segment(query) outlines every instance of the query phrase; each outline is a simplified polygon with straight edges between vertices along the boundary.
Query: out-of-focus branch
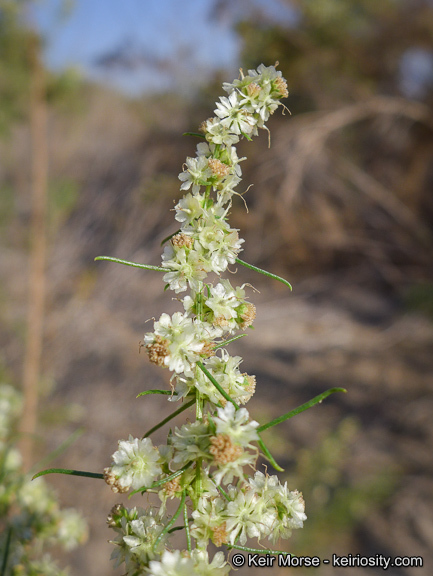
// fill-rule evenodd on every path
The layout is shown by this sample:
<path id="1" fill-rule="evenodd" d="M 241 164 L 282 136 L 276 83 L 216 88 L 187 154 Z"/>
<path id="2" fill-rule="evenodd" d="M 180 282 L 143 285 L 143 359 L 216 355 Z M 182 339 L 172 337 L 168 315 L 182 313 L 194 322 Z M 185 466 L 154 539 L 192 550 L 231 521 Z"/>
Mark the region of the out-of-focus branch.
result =
<path id="1" fill-rule="evenodd" d="M 29 55 L 31 71 L 30 110 L 31 144 L 31 219 L 30 242 L 30 263 L 28 297 L 27 334 L 23 379 L 24 407 L 21 430 L 23 434 L 22 441 L 23 466 L 27 469 L 31 464 L 33 441 L 37 420 L 38 398 L 38 385 L 40 377 L 41 356 L 42 350 L 45 289 L 46 234 L 48 162 L 47 139 L 47 114 L 45 74 L 40 57 L 40 43 L 37 35 L 32 35 L 29 47 Z"/>
<path id="2" fill-rule="evenodd" d="M 426 105 L 401 98 L 377 96 L 365 101 L 352 104 L 335 111 L 327 112 L 316 112 L 301 115 L 291 121 L 290 128 L 277 144 L 276 151 L 289 168 L 280 186 L 280 198 L 288 206 L 293 202 L 301 186 L 310 159 L 319 156 L 324 149 L 327 139 L 334 133 L 352 124 L 380 116 L 391 116 L 404 118 L 412 122 L 419 122 L 433 130 L 433 115 Z"/>

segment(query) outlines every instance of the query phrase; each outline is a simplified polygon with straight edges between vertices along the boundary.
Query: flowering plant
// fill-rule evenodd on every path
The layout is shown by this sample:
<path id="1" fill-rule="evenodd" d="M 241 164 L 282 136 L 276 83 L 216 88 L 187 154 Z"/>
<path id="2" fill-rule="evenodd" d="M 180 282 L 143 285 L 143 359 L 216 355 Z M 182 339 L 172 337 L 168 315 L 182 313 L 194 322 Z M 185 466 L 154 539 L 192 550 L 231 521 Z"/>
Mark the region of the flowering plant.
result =
<path id="1" fill-rule="evenodd" d="M 240 139 L 255 136 L 288 93 L 286 82 L 275 66 L 261 66 L 222 88 L 229 94 L 217 103 L 214 116 L 201 125 L 195 157 L 188 157 L 179 177 L 184 194 L 175 207 L 179 229 L 166 240 L 161 266 L 138 264 L 104 256 L 96 258 L 163 272 L 166 288 L 177 293 L 184 310 L 170 315 L 163 313 L 143 339 L 151 362 L 171 371 L 170 390 L 147 390 L 140 395 L 166 394 L 172 402 L 182 402 L 181 407 L 141 437 L 122 440 L 103 474 L 71 472 L 105 479 L 114 492 L 153 493 L 158 494 L 159 504 L 145 509 L 116 505 L 109 514 L 108 523 L 115 533 L 113 557 L 118 565 L 124 564 L 128 576 L 147 574 L 158 576 L 195 574 L 224 576 L 231 570 L 221 550 L 210 560 L 207 550 L 210 541 L 218 547 L 276 554 L 282 551 L 246 548 L 247 538 L 268 539 L 273 543 L 290 536 L 293 529 L 301 528 L 306 518 L 302 493 L 292 491 L 275 476 L 255 469 L 260 452 L 276 470 L 282 471 L 261 439 L 261 432 L 312 406 L 339 389 L 331 389 L 303 405 L 264 425 L 251 419 L 245 405 L 256 391 L 255 377 L 240 371 L 241 357 L 229 355 L 228 344 L 244 335 L 235 333 L 250 327 L 255 317 L 255 306 L 247 300 L 246 285 L 234 287 L 228 280 L 219 278 L 231 264 L 239 264 L 290 285 L 286 280 L 245 263 L 238 257 L 244 242 L 228 221 L 234 195 L 241 196 L 235 189 L 241 181 L 241 161 L 234 147 Z M 174 417 L 195 404 L 196 419 L 170 431 L 165 446 L 154 447 L 150 435 Z M 183 528 L 186 539 L 186 550 L 173 550 L 172 533 Z M 168 515 L 167 500 L 180 501 L 174 515 Z M 53 469 L 42 473 L 72 471 Z M 254 471 L 254 477 L 246 474 L 247 468 Z"/>
<path id="2" fill-rule="evenodd" d="M 19 576 L 23 575 L 34 576 L 67 576 L 67 570 L 60 569 L 49 552 L 50 548 L 61 547 L 68 552 L 87 539 L 87 525 L 79 513 L 73 508 L 61 509 L 54 493 L 42 478 L 32 483 L 29 476 L 23 472 L 22 454 L 16 445 L 17 438 L 16 425 L 22 411 L 22 396 L 16 389 L 7 384 L 0 382 L 0 567 L 0 576 Z"/>

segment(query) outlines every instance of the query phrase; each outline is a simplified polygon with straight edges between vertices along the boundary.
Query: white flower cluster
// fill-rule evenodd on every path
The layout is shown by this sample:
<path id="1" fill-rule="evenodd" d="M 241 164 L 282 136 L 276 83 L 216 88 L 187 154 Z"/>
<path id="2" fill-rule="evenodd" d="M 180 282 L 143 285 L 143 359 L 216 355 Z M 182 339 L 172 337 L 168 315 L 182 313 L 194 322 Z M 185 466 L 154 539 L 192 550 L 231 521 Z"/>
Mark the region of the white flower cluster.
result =
<path id="1" fill-rule="evenodd" d="M 306 518 L 302 495 L 296 491 L 290 492 L 287 487 L 287 482 L 283 487 L 276 476 L 268 476 L 256 471 L 256 475 L 240 488 L 230 485 L 228 491 L 229 500 L 223 498 L 219 495 L 215 496 L 206 494 L 200 498 L 197 508 L 192 514 L 194 521 L 191 527 L 191 533 L 197 540 L 199 546 L 207 547 L 209 539 L 218 546 L 222 544 L 234 544 L 238 541 L 242 546 L 246 543 L 247 537 L 260 539 L 266 537 L 275 542 L 280 538 L 286 538 L 290 537 L 292 530 L 303 526 L 303 522 Z"/>
<path id="2" fill-rule="evenodd" d="M 124 562 L 128 575 L 176 576 L 197 574 L 209 576 L 225 576 L 231 569 L 219 551 L 210 562 L 206 548 L 210 539 L 216 546 L 245 544 L 248 537 L 267 538 L 273 541 L 289 537 L 292 529 L 301 527 L 305 517 L 302 496 L 280 484 L 276 476 L 266 476 L 257 472 L 253 480 L 244 474 L 247 467 L 254 470 L 259 451 L 256 445 L 263 446 L 257 430 L 259 426 L 240 405 L 248 402 L 255 390 L 255 377 L 240 372 L 241 357 L 230 355 L 225 348 L 227 340 L 238 331 L 250 327 L 255 317 L 255 307 L 246 298 L 245 285 L 235 287 L 226 279 L 219 278 L 229 266 L 236 263 L 243 241 L 227 221 L 235 190 L 241 181 L 242 172 L 235 145 L 243 137 L 251 139 L 265 123 L 287 93 L 287 84 L 275 67 L 261 66 L 224 87 L 228 94 L 217 103 L 214 116 L 201 125 L 204 141 L 198 144 L 195 157 L 188 157 L 179 177 L 184 194 L 175 207 L 175 218 L 181 228 L 167 240 L 162 259 L 166 287 L 178 294 L 188 291 L 180 301 L 184 310 L 170 315 L 164 313 L 154 323 L 153 331 L 144 335 L 144 344 L 151 362 L 171 371 L 171 400 L 181 400 L 196 405 L 196 419 L 170 431 L 166 445 L 155 448 L 149 438 L 120 441 L 111 466 L 105 469 L 105 479 L 116 493 L 131 490 L 157 493 L 161 501 L 159 511 L 130 509 L 119 505 L 110 513 L 109 524 L 117 533 L 113 557 L 118 565 Z M 171 528 L 182 511 L 188 547 L 184 552 L 172 551 L 169 544 Z M 181 499 L 178 510 L 171 519 L 167 518 L 168 499 Z M 197 549 L 192 548 L 191 540 L 196 539 Z M 207 277 L 216 274 L 216 281 Z"/>
<path id="3" fill-rule="evenodd" d="M 2 564 L 6 574 L 39 574 L 60 576 L 68 573 L 60 569 L 47 551 L 49 547 L 57 544 L 70 551 L 87 538 L 87 525 L 79 513 L 74 509 L 61 509 L 52 490 L 41 477 L 32 482 L 21 470 L 22 459 L 19 451 L 13 444 L 17 437 L 15 428 L 22 408 L 22 395 L 10 385 L 0 383 L 0 458 L 1 464 L 0 501 L 1 530 L 0 537 L 0 549 L 2 553 Z"/>

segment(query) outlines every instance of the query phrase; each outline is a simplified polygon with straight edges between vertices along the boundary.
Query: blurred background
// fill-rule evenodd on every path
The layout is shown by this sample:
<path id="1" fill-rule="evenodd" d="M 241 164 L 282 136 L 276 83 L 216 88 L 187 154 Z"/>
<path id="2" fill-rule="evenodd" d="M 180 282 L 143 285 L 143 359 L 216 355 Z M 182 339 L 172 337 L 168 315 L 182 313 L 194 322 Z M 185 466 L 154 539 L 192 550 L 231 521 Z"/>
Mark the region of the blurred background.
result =
<path id="1" fill-rule="evenodd" d="M 332 386 L 346 387 L 347 394 L 334 395 L 319 406 L 267 432 L 266 439 L 292 489 L 303 491 L 308 519 L 303 530 L 279 546 L 295 553 L 328 558 L 333 554 L 424 556 L 425 568 L 389 569 L 389 575 L 431 574 L 433 563 L 433 161 L 433 3 L 429 0 L 190 0 L 181 3 L 173 0 L 0 0 L 0 372 L 3 380 L 25 391 L 27 402 L 23 425 L 25 466 L 34 465 L 81 428 L 83 434 L 49 465 L 99 472 L 110 463 L 119 439 L 140 435 L 174 409 L 163 397 L 134 399 L 143 390 L 168 386 L 169 374 L 150 365 L 145 354 L 139 354 L 139 342 L 150 328 L 146 320 L 180 308 L 163 289 L 160 275 L 93 260 L 101 254 L 159 265 L 162 239 L 175 231 L 172 202 L 180 196 L 178 176 L 186 155 L 194 155 L 196 141 L 182 133 L 196 130 L 201 121 L 211 116 L 223 82 L 234 79 L 239 70 L 277 62 L 289 85 L 288 113 L 270 118 L 271 148 L 265 132 L 252 143 L 241 142 L 239 153 L 249 159 L 242 164 L 249 214 L 240 200 L 234 203 L 231 220 L 246 241 L 242 259 L 288 278 L 294 291 L 241 269 L 235 281 L 251 283 L 259 292 L 250 295 L 258 310 L 254 331 L 230 348 L 244 358 L 243 369 L 257 376 L 258 389 L 248 408 L 260 423 L 293 408 Z M 122 574 L 110 565 L 111 536 L 104 520 L 118 499 L 102 481 L 53 475 L 48 480 L 64 505 L 81 509 L 90 524 L 90 541 L 65 559 L 74 575 Z M 362 576 L 364 569 L 346 569 L 346 573 Z M 334 572 L 323 566 L 316 573 L 325 576 Z M 128 505 L 141 505 L 142 497 L 135 497 Z M 166 429 L 154 441 L 163 443 Z"/>

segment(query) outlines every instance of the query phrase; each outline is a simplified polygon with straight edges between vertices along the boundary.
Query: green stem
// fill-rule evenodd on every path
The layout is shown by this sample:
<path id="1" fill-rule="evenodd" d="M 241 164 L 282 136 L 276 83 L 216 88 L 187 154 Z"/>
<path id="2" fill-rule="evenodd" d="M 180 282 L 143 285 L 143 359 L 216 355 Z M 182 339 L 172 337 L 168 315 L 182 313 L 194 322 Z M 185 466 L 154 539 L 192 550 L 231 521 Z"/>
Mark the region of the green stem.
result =
<path id="1" fill-rule="evenodd" d="M 188 516 L 188 511 L 187 506 L 185 501 L 183 511 L 184 519 L 185 533 L 186 531 L 187 548 L 190 553 L 192 551 L 191 538 Z"/>
<path id="2" fill-rule="evenodd" d="M 315 397 L 309 401 L 305 403 L 293 410 L 275 419 L 268 423 L 261 426 L 256 431 L 261 432 L 271 427 L 279 424 L 308 409 L 317 404 L 322 402 L 325 398 L 334 393 L 339 392 L 348 392 L 343 388 L 332 388 Z"/>
<path id="3" fill-rule="evenodd" d="M 265 457 L 276 470 L 282 472 L 284 471 L 284 469 L 280 467 L 273 457 L 261 438 L 259 438 L 258 443 Z"/>
<path id="4" fill-rule="evenodd" d="M 186 496 L 186 494 L 185 489 L 182 493 L 182 496 L 180 504 L 178 508 L 172 518 L 167 524 L 162 531 L 156 540 L 153 549 L 154 553 L 156 551 L 159 544 L 163 538 L 164 536 L 170 529 L 176 521 L 182 510 L 185 504 Z"/>
<path id="5" fill-rule="evenodd" d="M 100 256 L 93 259 L 96 261 L 100 260 L 114 262 L 133 267 L 142 268 L 142 269 L 158 271 L 167 272 L 168 269 L 161 267 L 142 264 L 132 262 L 112 257 L 104 256 Z"/>
<path id="6" fill-rule="evenodd" d="M 11 525 L 8 530 L 5 546 L 1 570 L 1 576 L 5 576 L 6 572 L 8 558 L 9 556 L 9 552 L 12 535 L 13 529 Z"/>
<path id="7" fill-rule="evenodd" d="M 240 408 L 239 406 L 229 395 L 221 386 L 204 366 L 200 361 L 199 362 L 198 360 L 197 365 L 204 373 L 225 399 L 233 404 L 236 410 Z"/>
<path id="8" fill-rule="evenodd" d="M 264 270 L 248 263 L 238 258 L 236 258 L 236 262 L 241 265 L 245 267 L 255 271 L 266 276 L 274 279 L 281 282 L 287 286 L 292 290 L 292 287 L 290 283 L 286 280 L 279 276 Z"/>
<path id="9" fill-rule="evenodd" d="M 227 501 L 231 501 L 231 499 L 224 489 L 220 486 L 218 484 L 217 488 L 220 493 L 224 496 Z"/>
<path id="10" fill-rule="evenodd" d="M 195 499 L 195 504 L 194 508 L 196 508 L 198 504 L 198 500 L 202 492 L 202 463 L 203 459 L 202 458 L 198 458 L 196 462 L 195 487 L 194 485 Z"/>
<path id="11" fill-rule="evenodd" d="M 52 468 L 50 469 L 44 470 L 37 473 L 32 477 L 32 480 L 45 475 L 50 474 L 56 473 L 70 475 L 102 479 L 104 479 L 104 475 L 99 473 L 95 473 L 83 471 L 74 470 L 68 469 Z"/>
<path id="12" fill-rule="evenodd" d="M 197 401 L 194 397 L 193 399 L 186 403 L 177 410 L 163 420 L 158 424 L 146 432 L 143 437 L 144 438 L 148 437 L 152 433 L 160 428 L 168 422 L 179 414 L 181 413 L 191 406 Z"/>
<path id="13" fill-rule="evenodd" d="M 202 420 L 203 416 L 203 402 L 200 391 L 196 388 L 196 419 L 198 420 Z"/>

